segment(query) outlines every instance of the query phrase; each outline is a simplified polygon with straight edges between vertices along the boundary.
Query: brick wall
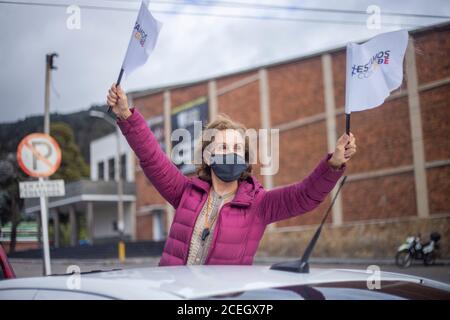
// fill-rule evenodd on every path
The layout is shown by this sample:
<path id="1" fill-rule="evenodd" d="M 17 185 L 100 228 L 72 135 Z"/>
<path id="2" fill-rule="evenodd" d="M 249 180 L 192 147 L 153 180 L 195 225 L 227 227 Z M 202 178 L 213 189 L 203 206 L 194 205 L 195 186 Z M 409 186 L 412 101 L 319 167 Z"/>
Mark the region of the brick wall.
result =
<path id="1" fill-rule="evenodd" d="M 153 240 L 153 234 L 152 230 L 153 226 L 152 215 L 148 213 L 142 214 L 140 211 L 143 207 L 154 204 L 165 204 L 163 197 L 158 193 L 156 189 L 147 178 L 140 167 L 138 159 L 136 157 L 136 170 L 135 174 L 136 194 L 136 209 L 137 213 L 136 222 L 136 236 L 137 240 Z M 163 112 L 163 94 L 161 93 L 133 99 L 133 106 L 139 109 L 139 110 L 146 119 L 161 115 Z"/>
<path id="2" fill-rule="evenodd" d="M 378 108 L 352 114 L 351 130 L 357 138 L 358 154 L 350 161 L 346 174 L 352 176 L 403 168 L 401 171 L 369 178 L 350 179 L 342 192 L 343 226 L 334 226 L 335 233 L 345 238 L 348 224 L 369 221 L 391 221 L 390 219 L 413 219 L 417 217 L 416 195 L 413 165 L 414 165 L 406 79 L 395 95 Z M 273 178 L 274 186 L 286 185 L 300 180 L 310 173 L 328 150 L 322 63 L 321 54 L 266 67 L 269 84 L 270 121 L 272 127 L 285 128 L 280 131 L 280 170 Z M 447 162 L 450 158 L 450 116 L 450 28 L 448 24 L 437 29 L 413 33 L 419 84 L 424 149 L 425 153 L 428 193 L 429 203 L 430 216 L 450 214 L 450 168 Z M 250 128 L 261 129 L 260 98 L 260 82 L 256 80 L 218 95 L 218 112 L 223 112 Z M 279 250 L 279 245 L 269 246 L 267 239 L 278 239 L 278 234 L 285 229 L 289 237 L 283 245 L 297 247 L 295 240 L 298 235 L 294 228 L 317 224 L 330 202 L 330 196 L 314 211 L 276 224 L 276 229 L 266 233 L 260 252 Z M 336 109 L 336 125 L 338 138 L 344 131 L 345 121 L 342 111 L 345 97 L 345 49 L 329 52 L 332 63 L 333 85 Z M 201 96 L 208 96 L 208 81 L 171 89 L 171 102 L 172 108 Z M 137 194 L 137 207 L 164 202 L 140 171 L 136 173 Z M 159 93 L 133 100 L 147 118 L 163 113 L 163 94 Z M 258 74 L 257 69 L 216 78 L 218 92 L 228 86 Z M 413 231 L 413 226 L 434 227 L 435 223 L 413 222 L 399 234 Z M 152 223 L 147 221 L 138 227 L 138 234 L 149 234 Z M 317 116 L 319 118 L 306 124 L 286 128 L 287 124 Z M 399 232 L 401 223 L 392 228 L 386 223 L 386 232 Z M 255 176 L 263 182 L 257 165 Z M 429 88 L 423 87 L 440 81 L 440 85 Z M 393 235 L 386 238 L 394 241 L 400 240 Z M 364 231 L 375 232 L 376 228 L 368 228 Z M 436 167 L 435 161 L 445 162 Z M 368 240 L 372 235 L 362 233 Z M 331 215 L 328 222 L 333 223 Z"/>

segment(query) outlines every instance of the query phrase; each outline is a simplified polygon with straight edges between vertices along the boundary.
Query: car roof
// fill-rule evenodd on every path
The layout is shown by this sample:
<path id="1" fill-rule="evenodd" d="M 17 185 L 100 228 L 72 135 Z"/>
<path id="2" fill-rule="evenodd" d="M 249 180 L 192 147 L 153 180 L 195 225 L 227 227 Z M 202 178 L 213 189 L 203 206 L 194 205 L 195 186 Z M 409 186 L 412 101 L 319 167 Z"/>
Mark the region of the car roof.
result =
<path id="1" fill-rule="evenodd" d="M 275 270 L 271 270 L 269 266 L 223 266 L 204 265 L 200 266 L 181 266 L 134 268 L 114 271 L 85 274 L 81 274 L 79 291 L 115 299 L 195 299 L 252 290 L 285 287 L 289 286 L 361 281 L 366 282 L 372 274 L 365 270 L 347 269 L 327 269 L 313 268 L 306 274 Z M 74 279 L 73 275 L 25 278 L 1 281 L 0 290 L 26 288 L 56 290 L 68 290 L 70 284 Z M 437 288 L 450 292 L 450 285 L 420 277 L 380 271 L 380 281 L 404 281 Z"/>

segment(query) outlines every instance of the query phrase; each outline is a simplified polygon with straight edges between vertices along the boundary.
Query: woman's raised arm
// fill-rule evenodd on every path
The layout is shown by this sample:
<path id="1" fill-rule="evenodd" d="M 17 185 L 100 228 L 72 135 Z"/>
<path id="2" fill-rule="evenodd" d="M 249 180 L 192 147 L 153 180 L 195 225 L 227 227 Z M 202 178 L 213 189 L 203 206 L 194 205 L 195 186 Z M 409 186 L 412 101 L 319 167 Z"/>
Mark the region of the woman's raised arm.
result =
<path id="1" fill-rule="evenodd" d="M 337 140 L 335 151 L 326 155 L 319 163 L 313 171 L 302 181 L 286 186 L 278 188 L 265 192 L 258 211 L 261 213 L 263 219 L 267 224 L 292 217 L 315 209 L 326 197 L 336 184 L 346 169 L 346 164 L 356 152 L 356 139 L 350 131 L 350 135 L 344 134 Z"/>
<path id="2" fill-rule="evenodd" d="M 146 176 L 152 183 L 161 195 L 175 208 L 177 208 L 184 190 L 188 182 L 188 178 L 182 174 L 178 168 L 173 164 L 161 148 L 157 140 L 140 112 L 135 108 L 129 109 L 124 92 L 118 87 L 111 87 L 107 101 L 118 118 L 117 123 L 122 133 L 135 153 L 139 160 L 141 168 Z"/>
<path id="3" fill-rule="evenodd" d="M 276 188 L 265 192 L 263 197 L 259 205 L 258 211 L 261 215 L 266 224 L 290 218 L 313 210 L 323 201 L 336 184 L 345 171 L 345 164 L 339 169 L 333 169 L 328 163 L 329 158 L 333 155 L 329 152 L 319 163 L 316 167 L 304 180 L 285 186 Z"/>

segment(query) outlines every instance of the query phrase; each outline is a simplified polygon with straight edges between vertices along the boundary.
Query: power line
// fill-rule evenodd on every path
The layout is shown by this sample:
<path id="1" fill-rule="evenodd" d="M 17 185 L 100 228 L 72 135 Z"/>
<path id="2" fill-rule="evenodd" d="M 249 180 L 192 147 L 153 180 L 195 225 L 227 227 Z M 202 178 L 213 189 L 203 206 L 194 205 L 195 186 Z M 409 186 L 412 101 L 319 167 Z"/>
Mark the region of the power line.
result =
<path id="1" fill-rule="evenodd" d="M 350 14 L 367 15 L 367 12 L 363 10 L 340 9 L 320 8 L 297 6 L 286 6 L 272 5 L 253 3 L 248 3 L 229 1 L 223 1 L 207 2 L 198 0 L 194 2 L 187 3 L 182 1 L 170 1 L 152 0 L 149 4 L 170 4 L 186 6 L 218 7 L 239 8 L 259 9 L 268 10 L 302 11 L 316 12 Z M 450 19 L 450 16 L 412 13 L 390 12 L 381 11 L 381 16 L 398 16 L 418 18 Z M 104 0 L 117 3 L 125 1 L 123 0 Z M 133 1 L 130 1 L 135 3 L 140 0 Z"/>
<path id="2" fill-rule="evenodd" d="M 221 14 L 215 13 L 193 12 L 183 12 L 170 10 L 152 9 L 151 12 L 174 15 L 182 15 L 205 16 L 210 17 L 233 18 L 244 19 L 269 20 L 315 23 L 336 24 L 359 25 L 366 25 L 365 21 L 334 20 L 324 19 L 299 18 L 289 17 L 264 16 L 244 15 Z M 65 8 L 73 4 L 50 3 L 36 2 L 28 2 L 6 1 L 0 0 L 0 4 L 35 6 L 52 7 L 63 7 Z M 124 12 L 135 12 L 139 9 L 124 8 L 90 5 L 77 5 L 82 8 L 97 10 L 106 10 Z M 383 22 L 383 26 L 393 26 L 416 27 L 422 26 L 421 25 L 405 23 L 395 23 Z"/>
<path id="3" fill-rule="evenodd" d="M 272 5 L 253 3 L 246 3 L 231 1 L 224 1 L 206 2 L 198 0 L 194 2 L 187 3 L 180 1 L 164 1 L 154 0 L 150 3 L 169 4 L 173 4 L 195 6 L 210 6 L 232 7 L 236 7 L 240 8 L 244 7 L 254 9 L 284 10 L 297 11 L 305 11 L 318 12 L 335 13 L 358 14 L 367 15 L 368 13 L 363 10 L 337 9 L 323 8 L 317 8 L 298 6 L 286 6 Z M 406 17 L 425 18 L 448 19 L 449 20 L 450 16 L 439 15 L 421 14 L 410 13 L 392 12 L 382 12 L 381 15 L 392 16 L 401 16 Z"/>

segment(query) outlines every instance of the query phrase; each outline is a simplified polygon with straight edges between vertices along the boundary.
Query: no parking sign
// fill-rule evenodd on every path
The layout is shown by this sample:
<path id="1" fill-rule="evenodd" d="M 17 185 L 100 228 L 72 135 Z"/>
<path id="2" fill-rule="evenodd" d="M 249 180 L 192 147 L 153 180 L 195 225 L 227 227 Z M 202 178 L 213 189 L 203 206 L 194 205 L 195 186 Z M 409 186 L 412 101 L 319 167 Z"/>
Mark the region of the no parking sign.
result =
<path id="1" fill-rule="evenodd" d="M 57 142 L 49 135 L 41 133 L 33 133 L 23 138 L 18 147 L 17 154 L 18 163 L 22 170 L 30 176 L 35 177 L 47 177 L 55 173 L 59 167 L 61 162 L 61 151 Z"/>

